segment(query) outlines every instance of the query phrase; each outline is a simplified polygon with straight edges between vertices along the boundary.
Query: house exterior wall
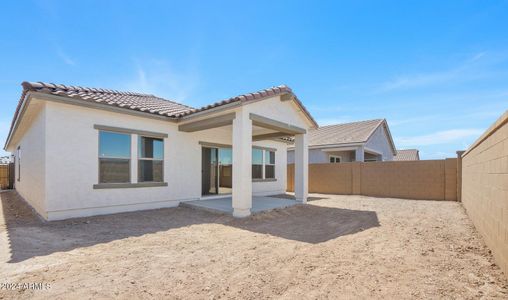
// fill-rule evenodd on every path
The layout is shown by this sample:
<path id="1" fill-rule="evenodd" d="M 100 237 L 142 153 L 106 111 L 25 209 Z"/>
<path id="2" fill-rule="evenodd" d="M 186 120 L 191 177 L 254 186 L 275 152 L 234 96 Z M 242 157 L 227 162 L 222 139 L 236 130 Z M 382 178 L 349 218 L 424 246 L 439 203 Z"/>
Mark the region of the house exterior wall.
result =
<path id="1" fill-rule="evenodd" d="M 176 206 L 182 201 L 195 200 L 201 197 L 201 142 L 232 145 L 231 126 L 227 126 L 190 133 L 177 131 L 179 123 L 124 114 L 108 111 L 47 101 L 44 105 L 44 113 L 40 115 L 41 120 L 34 130 L 23 135 L 22 166 L 22 173 L 31 173 L 35 176 L 30 181 L 30 190 L 21 185 L 17 187 L 20 193 L 44 217 L 51 220 L 137 210 Z M 93 185 L 98 183 L 99 168 L 98 163 L 98 139 L 99 131 L 93 125 L 99 125 L 163 133 L 168 135 L 164 143 L 164 180 L 169 186 L 134 188 L 94 189 Z M 285 143 L 274 141 L 256 141 L 253 145 L 276 149 L 276 181 L 254 182 L 252 188 L 254 195 L 265 195 L 283 193 L 286 189 L 287 147 Z M 263 105 L 252 104 L 237 108 L 278 120 L 306 128 L 309 126 L 296 114 L 287 113 L 291 102 L 281 102 L 278 98 L 263 101 Z M 131 174 L 137 174 L 134 170 L 136 156 L 131 158 Z M 277 111 L 286 117 L 281 119 L 276 116 Z M 32 189 L 34 185 L 39 185 L 40 189 Z M 42 199 L 34 194 L 45 195 Z M 49 166 L 44 172 L 43 165 Z M 137 139 L 137 135 L 132 135 L 132 139 Z M 32 171 L 23 168 L 37 169 Z"/>
<path id="2" fill-rule="evenodd" d="M 462 184 L 461 199 L 468 215 L 472 220 L 476 228 L 482 235 L 487 246 L 491 249 L 496 262 L 508 278 L 508 110 L 462 156 Z"/>
<path id="3" fill-rule="evenodd" d="M 46 206 L 46 193 L 45 180 L 47 172 L 45 161 L 46 150 L 45 143 L 47 114 L 46 113 L 46 107 L 44 103 L 33 101 L 32 106 L 28 108 L 25 114 L 26 120 L 18 129 L 22 134 L 22 138 L 14 141 L 15 167 L 15 177 L 14 182 L 15 188 L 22 197 L 43 217 L 47 219 Z M 18 146 L 21 150 L 21 161 L 18 155 Z"/>
<path id="4" fill-rule="evenodd" d="M 365 145 L 366 148 L 372 149 L 381 153 L 383 161 L 393 161 L 393 154 L 391 145 L 389 141 L 389 137 L 387 135 L 386 131 L 383 126 L 379 126 L 372 135 Z"/>

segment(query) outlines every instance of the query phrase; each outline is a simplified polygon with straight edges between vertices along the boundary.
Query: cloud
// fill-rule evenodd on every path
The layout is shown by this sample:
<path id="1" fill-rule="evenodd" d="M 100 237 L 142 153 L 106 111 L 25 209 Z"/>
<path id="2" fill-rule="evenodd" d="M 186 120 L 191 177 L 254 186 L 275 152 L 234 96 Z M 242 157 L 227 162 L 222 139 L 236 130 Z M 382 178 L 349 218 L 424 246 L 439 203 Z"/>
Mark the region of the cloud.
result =
<path id="1" fill-rule="evenodd" d="M 151 60 L 151 61 L 140 63 L 136 63 L 136 67 L 135 74 L 122 85 L 122 89 L 149 94 L 153 94 L 182 102 L 188 99 L 193 93 L 199 84 L 199 75 L 196 69 L 190 67 L 184 70 L 177 70 L 166 61 L 158 60 Z"/>
<path id="2" fill-rule="evenodd" d="M 58 57 L 66 64 L 70 66 L 72 66 L 76 65 L 75 61 L 68 56 L 62 49 L 58 47 L 57 52 Z"/>
<path id="3" fill-rule="evenodd" d="M 408 137 L 404 137 L 396 138 L 396 144 L 401 148 L 413 146 L 423 146 L 443 144 L 452 143 L 457 141 L 462 142 L 465 146 L 465 140 L 469 141 L 478 137 L 483 133 L 483 130 L 477 129 L 453 129 L 451 130 L 439 131 L 431 134 Z"/>
<path id="4" fill-rule="evenodd" d="M 487 55 L 486 51 L 476 54 L 471 58 L 463 62 L 460 66 L 447 70 L 435 72 L 424 73 L 400 76 L 381 84 L 377 91 L 379 93 L 388 92 L 396 90 L 408 89 L 452 82 L 456 81 L 461 82 L 468 81 L 481 78 L 487 75 L 486 73 L 476 70 L 477 62 Z"/>

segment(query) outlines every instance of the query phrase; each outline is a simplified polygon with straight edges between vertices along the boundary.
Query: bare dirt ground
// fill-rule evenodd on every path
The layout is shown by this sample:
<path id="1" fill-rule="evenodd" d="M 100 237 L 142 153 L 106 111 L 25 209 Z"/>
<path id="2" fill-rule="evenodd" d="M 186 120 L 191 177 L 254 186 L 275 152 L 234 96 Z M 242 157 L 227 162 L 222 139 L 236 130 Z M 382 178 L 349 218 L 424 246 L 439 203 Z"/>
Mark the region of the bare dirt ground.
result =
<path id="1" fill-rule="evenodd" d="M 351 196 L 314 195 L 324 199 L 312 201 L 307 206 L 296 206 L 257 215 L 242 220 L 187 208 L 174 208 L 54 222 L 41 222 L 13 192 L 0 193 L 0 283 L 50 283 L 46 290 L 0 290 L 0 298 L 130 298 L 176 298 L 237 298 L 248 299 L 271 298 L 293 299 L 306 298 L 479 298 L 508 298 L 508 284 L 458 202 L 419 201 Z"/>

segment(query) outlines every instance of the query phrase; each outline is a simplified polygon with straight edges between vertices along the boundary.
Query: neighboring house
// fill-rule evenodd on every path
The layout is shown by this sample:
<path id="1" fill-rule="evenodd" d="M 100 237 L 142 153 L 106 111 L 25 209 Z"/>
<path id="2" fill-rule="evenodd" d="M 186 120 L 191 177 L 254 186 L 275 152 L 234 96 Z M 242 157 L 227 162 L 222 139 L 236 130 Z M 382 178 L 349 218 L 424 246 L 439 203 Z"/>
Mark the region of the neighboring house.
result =
<path id="1" fill-rule="evenodd" d="M 182 201 L 203 199 L 231 194 L 233 215 L 237 217 L 248 216 L 251 211 L 253 195 L 267 195 L 286 192 L 287 137 L 294 137 L 298 154 L 295 167 L 296 200 L 305 203 L 307 198 L 307 132 L 318 125 L 289 87 L 281 86 L 235 97 L 197 109 L 151 95 L 54 84 L 23 82 L 23 90 L 4 148 L 15 155 L 15 189 L 45 219 L 54 220 L 110 213 L 177 206 Z"/>
<path id="2" fill-rule="evenodd" d="M 334 163 L 358 161 L 364 162 L 375 161 L 391 161 L 396 153 L 396 149 L 387 123 L 385 119 L 371 120 L 324 126 L 309 131 L 309 163 Z M 288 163 L 291 164 L 295 162 L 294 157 L 295 152 L 293 148 L 289 148 L 288 153 Z"/>
<path id="3" fill-rule="evenodd" d="M 419 150 L 415 149 L 405 149 L 403 150 L 397 150 L 397 154 L 396 155 L 393 159 L 395 161 L 415 161 L 420 160 L 419 154 Z"/>
<path id="4" fill-rule="evenodd" d="M 6 157 L 0 157 L 0 165 L 10 164 L 9 163 L 11 162 L 11 158 L 8 156 L 4 156 Z"/>

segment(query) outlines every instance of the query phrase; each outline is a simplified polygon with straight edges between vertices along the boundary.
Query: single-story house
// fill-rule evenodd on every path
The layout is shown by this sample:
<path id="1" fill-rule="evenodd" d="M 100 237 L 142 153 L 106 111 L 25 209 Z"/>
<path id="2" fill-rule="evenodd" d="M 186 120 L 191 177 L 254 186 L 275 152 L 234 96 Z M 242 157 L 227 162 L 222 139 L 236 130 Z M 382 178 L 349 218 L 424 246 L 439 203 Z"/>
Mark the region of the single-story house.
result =
<path id="1" fill-rule="evenodd" d="M 420 160 L 419 154 L 419 150 L 417 149 L 405 149 L 401 150 L 397 150 L 397 152 L 396 156 L 394 156 L 393 160 L 396 161 L 416 161 Z"/>
<path id="2" fill-rule="evenodd" d="M 234 217 L 250 216 L 253 195 L 271 195 L 286 192 L 287 138 L 292 136 L 296 146 L 295 172 L 296 200 L 305 203 L 307 198 L 308 165 L 307 132 L 318 125 L 291 89 L 285 85 L 231 98 L 197 109 L 152 95 L 103 89 L 37 82 L 22 82 L 23 89 L 4 148 L 15 155 L 15 189 L 43 218 L 50 220 L 176 206 L 183 201 L 212 198 L 231 194 Z"/>
<path id="3" fill-rule="evenodd" d="M 380 161 L 391 161 L 396 154 L 396 150 L 386 119 L 370 120 L 324 126 L 309 130 L 309 163 L 335 163 L 359 161 L 361 162 Z M 291 164 L 295 163 L 295 151 L 293 146 L 288 149 L 288 163 Z"/>

